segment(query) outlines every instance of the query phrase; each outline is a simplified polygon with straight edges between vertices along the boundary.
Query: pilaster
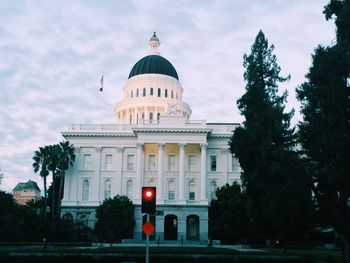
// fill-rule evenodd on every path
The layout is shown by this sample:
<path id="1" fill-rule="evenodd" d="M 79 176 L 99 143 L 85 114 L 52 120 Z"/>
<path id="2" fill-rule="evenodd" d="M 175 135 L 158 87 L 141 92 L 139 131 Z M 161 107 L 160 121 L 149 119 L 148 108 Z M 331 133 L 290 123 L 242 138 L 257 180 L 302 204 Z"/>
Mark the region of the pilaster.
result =
<path id="1" fill-rule="evenodd" d="M 164 158 L 164 145 L 163 143 L 159 143 L 158 146 L 158 170 L 157 189 L 157 204 L 163 204 L 164 202 L 164 195 L 163 191 L 164 183 L 163 164 Z"/>
<path id="2" fill-rule="evenodd" d="M 186 202 L 185 197 L 185 144 L 179 144 L 179 153 L 180 151 L 179 158 L 179 189 L 178 202 L 182 204 L 183 204 Z"/>
<path id="3" fill-rule="evenodd" d="M 202 202 L 206 202 L 208 201 L 207 196 L 207 184 L 206 165 L 206 156 L 207 144 L 201 144 L 201 178 L 200 182 L 201 190 L 201 196 L 200 201 Z"/>

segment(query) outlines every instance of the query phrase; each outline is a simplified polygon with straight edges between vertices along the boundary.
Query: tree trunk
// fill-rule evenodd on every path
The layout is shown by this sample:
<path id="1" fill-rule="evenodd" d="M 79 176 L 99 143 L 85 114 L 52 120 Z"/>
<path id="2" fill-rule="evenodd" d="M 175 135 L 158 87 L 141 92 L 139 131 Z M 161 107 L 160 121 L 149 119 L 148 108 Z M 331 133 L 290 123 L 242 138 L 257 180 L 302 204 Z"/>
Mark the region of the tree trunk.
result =
<path id="1" fill-rule="evenodd" d="M 44 244 L 44 249 L 48 248 L 47 247 L 47 229 L 48 225 L 47 208 L 47 179 L 45 175 L 44 177 L 44 203 L 45 207 L 44 209 L 45 223 L 44 236 L 43 240 Z"/>
<path id="2" fill-rule="evenodd" d="M 46 176 L 43 177 L 44 183 L 44 202 L 45 208 L 44 207 L 45 222 L 47 218 L 47 211 L 46 213 L 47 205 L 47 183 Z"/>
<path id="3" fill-rule="evenodd" d="M 57 204 L 57 215 L 59 219 L 61 215 L 61 201 L 63 196 L 62 196 L 64 188 L 64 174 L 61 174 L 59 180 L 59 188 Z"/>
<path id="4" fill-rule="evenodd" d="M 56 216 L 56 189 L 55 185 L 56 186 L 55 182 L 56 177 L 55 172 L 53 172 L 53 176 L 52 189 L 52 209 L 51 214 L 54 219 Z"/>

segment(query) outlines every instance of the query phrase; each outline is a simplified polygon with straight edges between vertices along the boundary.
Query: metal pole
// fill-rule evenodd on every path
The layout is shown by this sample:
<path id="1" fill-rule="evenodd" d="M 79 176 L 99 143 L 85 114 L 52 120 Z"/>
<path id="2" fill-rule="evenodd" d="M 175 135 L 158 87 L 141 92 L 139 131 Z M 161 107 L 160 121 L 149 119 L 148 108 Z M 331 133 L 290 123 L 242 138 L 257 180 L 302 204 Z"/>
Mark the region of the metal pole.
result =
<path id="1" fill-rule="evenodd" d="M 149 235 L 146 235 L 146 263 L 149 263 Z M 151 215 L 147 214 L 147 218 L 146 222 L 149 222 L 150 220 L 150 216 Z"/>

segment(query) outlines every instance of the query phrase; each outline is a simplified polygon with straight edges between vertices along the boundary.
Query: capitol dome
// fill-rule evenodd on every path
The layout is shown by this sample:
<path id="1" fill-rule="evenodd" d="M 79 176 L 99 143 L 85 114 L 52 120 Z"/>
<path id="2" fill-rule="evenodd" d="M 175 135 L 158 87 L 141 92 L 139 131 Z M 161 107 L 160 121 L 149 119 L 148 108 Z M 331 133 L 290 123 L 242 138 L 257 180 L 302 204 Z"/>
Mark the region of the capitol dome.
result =
<path id="1" fill-rule="evenodd" d="M 160 42 L 155 32 L 149 41 L 149 54 L 138 61 L 131 70 L 127 81 L 124 86 L 124 98 L 121 102 L 117 103 L 114 110 L 115 116 L 117 122 L 123 124 L 152 123 L 158 123 L 160 116 L 167 115 L 170 111 L 189 119 L 191 112 L 190 106 L 182 101 L 183 89 L 179 81 L 177 72 L 172 64 L 168 60 L 161 56 L 159 50 Z"/>
<path id="2" fill-rule="evenodd" d="M 174 67 L 168 60 L 163 57 L 159 55 L 149 55 L 139 60 L 133 67 L 129 75 L 129 79 L 134 76 L 144 74 L 160 74 L 170 76 L 176 78 L 178 81 L 178 75 Z"/>

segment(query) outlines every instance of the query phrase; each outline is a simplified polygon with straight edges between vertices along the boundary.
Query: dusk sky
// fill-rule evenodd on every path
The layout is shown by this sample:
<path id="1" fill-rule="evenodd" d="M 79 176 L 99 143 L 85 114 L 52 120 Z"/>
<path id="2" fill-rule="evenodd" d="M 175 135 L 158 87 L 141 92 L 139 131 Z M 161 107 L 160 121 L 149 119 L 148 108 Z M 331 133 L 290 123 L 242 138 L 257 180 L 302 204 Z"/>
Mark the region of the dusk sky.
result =
<path id="1" fill-rule="evenodd" d="M 115 123 L 113 108 L 123 97 L 122 89 L 134 64 L 148 53 L 148 41 L 155 30 L 161 42 L 160 53 L 176 67 L 184 91 L 183 100 L 192 107 L 192 120 L 204 119 L 208 122 L 240 122 L 244 120 L 237 109 L 236 102 L 245 91 L 242 62 L 244 53 L 248 53 L 259 30 L 264 32 L 270 44 L 274 44 L 276 54 L 284 76 L 291 74 L 291 81 L 280 86 L 281 93 L 285 88 L 289 92 L 287 109 L 295 108 L 294 125 L 300 120 L 299 105 L 295 98 L 295 88 L 305 80 L 305 76 L 311 63 L 311 54 L 318 45 L 331 45 L 335 38 L 334 21 L 326 21 L 322 12 L 329 0 L 252 0 L 248 1 L 228 0 L 212 1 L 208 0 L 164 1 L 60 0 L 37 1 L 1 0 L 0 5 L 0 81 L 1 85 L 0 102 L 0 167 L 5 174 L 0 190 L 11 191 L 18 182 L 35 180 L 42 189 L 42 179 L 32 171 L 32 153 L 41 146 L 57 143 L 63 140 L 61 132 L 67 130 L 69 123 Z M 104 72 L 104 91 L 99 93 L 99 82 Z"/>

